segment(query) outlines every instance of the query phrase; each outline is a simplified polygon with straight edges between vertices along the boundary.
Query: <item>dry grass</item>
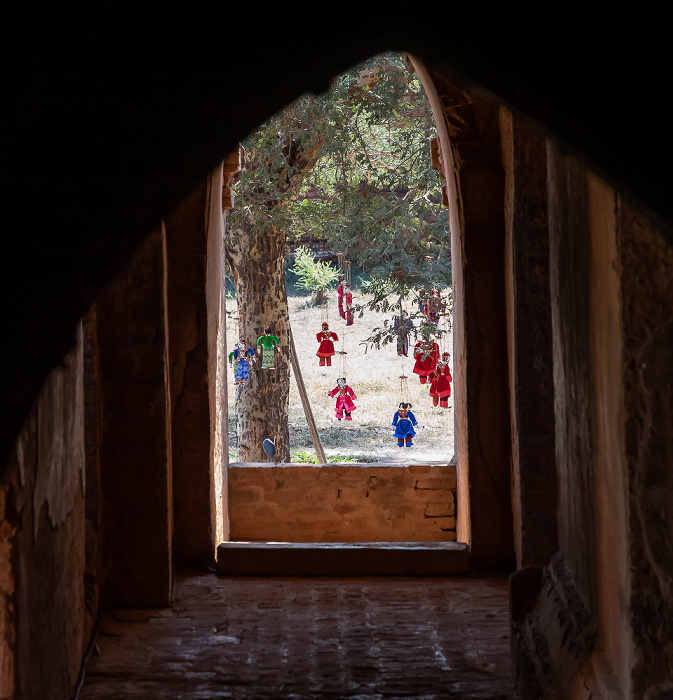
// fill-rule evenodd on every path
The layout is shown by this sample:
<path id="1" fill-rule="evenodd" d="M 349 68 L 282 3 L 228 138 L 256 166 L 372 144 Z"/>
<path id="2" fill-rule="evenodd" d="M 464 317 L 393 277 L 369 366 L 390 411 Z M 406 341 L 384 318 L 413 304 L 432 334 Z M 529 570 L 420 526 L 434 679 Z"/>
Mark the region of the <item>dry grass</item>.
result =
<path id="1" fill-rule="evenodd" d="M 412 373 L 414 362 L 412 358 L 398 358 L 394 344 L 389 344 L 378 350 L 371 348 L 365 353 L 365 346 L 360 344 L 369 334 L 369 329 L 380 326 L 388 315 L 367 312 L 362 318 L 355 317 L 354 324 L 348 328 L 338 314 L 335 298 L 330 299 L 328 310 L 330 327 L 340 337 L 335 349 L 347 351 L 345 377 L 357 396 L 352 422 L 337 421 L 334 412 L 335 399 L 325 395 L 336 386 L 336 378 L 341 376 L 339 356 L 332 357 L 332 368 L 321 368 L 316 353 L 318 346 L 316 335 L 321 329 L 321 308 L 307 305 L 308 297 L 293 296 L 289 298 L 290 319 L 301 370 L 321 440 L 328 458 L 339 456 L 360 462 L 429 461 L 447 461 L 454 455 L 454 432 L 453 409 L 433 408 L 428 385 L 421 385 L 416 374 Z M 301 457 L 301 453 L 315 454 L 295 380 L 292 375 L 290 394 L 290 438 L 294 461 Z M 404 399 L 411 402 L 421 430 L 417 429 L 413 448 L 398 448 L 391 423 L 399 402 Z M 402 374 L 407 375 L 408 392 L 403 398 L 400 394 L 400 378 Z M 451 353 L 452 337 L 450 333 L 442 343 Z M 234 415 L 233 391 L 229 393 L 229 411 Z M 229 308 L 236 303 L 229 300 Z"/>

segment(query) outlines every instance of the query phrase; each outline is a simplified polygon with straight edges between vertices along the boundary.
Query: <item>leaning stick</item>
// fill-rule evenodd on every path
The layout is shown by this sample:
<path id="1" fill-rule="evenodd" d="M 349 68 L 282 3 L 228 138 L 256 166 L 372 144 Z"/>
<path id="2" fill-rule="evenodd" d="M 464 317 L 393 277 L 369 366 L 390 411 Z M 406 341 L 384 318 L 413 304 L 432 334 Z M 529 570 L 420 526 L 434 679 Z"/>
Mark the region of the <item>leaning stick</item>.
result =
<path id="1" fill-rule="evenodd" d="M 299 363 L 297 357 L 291 328 L 288 329 L 291 365 L 294 373 L 303 407 L 309 430 L 318 459 L 320 464 L 327 464 L 327 460 L 317 429 L 303 380 Z"/>

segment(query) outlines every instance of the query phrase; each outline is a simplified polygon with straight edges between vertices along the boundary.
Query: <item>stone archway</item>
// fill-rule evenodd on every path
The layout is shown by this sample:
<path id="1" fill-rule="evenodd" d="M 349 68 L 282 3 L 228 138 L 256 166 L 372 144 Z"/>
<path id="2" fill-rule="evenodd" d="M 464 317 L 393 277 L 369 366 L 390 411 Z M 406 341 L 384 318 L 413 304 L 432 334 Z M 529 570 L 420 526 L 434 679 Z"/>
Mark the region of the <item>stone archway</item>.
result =
<path id="1" fill-rule="evenodd" d="M 478 568 L 501 567 L 512 569 L 514 563 L 514 529 L 512 520 L 510 446 L 509 389 L 507 369 L 507 352 L 504 249 L 505 245 L 504 194 L 505 173 L 502 163 L 498 104 L 467 93 L 436 71 L 432 76 L 418 57 L 407 55 L 409 68 L 416 71 L 428 97 L 437 126 L 440 170 L 444 179 L 444 203 L 449 209 L 452 234 L 454 289 L 454 358 L 457 482 L 457 540 L 470 545 L 472 565 Z M 462 164 L 458 168 L 453 157 L 456 148 Z M 456 118 L 452 122 L 448 119 L 452 112 Z"/>
<path id="2" fill-rule="evenodd" d="M 497 105 L 458 87 L 437 72 L 430 73 L 418 58 L 409 55 L 409 61 L 418 74 L 430 102 L 437 126 L 439 163 L 444 180 L 444 200 L 450 211 L 454 305 L 454 363 L 455 447 L 457 466 L 457 538 L 470 546 L 472 567 L 512 567 L 514 560 L 512 511 L 510 491 L 510 435 L 504 263 L 505 236 L 504 203 L 504 179 Z"/>

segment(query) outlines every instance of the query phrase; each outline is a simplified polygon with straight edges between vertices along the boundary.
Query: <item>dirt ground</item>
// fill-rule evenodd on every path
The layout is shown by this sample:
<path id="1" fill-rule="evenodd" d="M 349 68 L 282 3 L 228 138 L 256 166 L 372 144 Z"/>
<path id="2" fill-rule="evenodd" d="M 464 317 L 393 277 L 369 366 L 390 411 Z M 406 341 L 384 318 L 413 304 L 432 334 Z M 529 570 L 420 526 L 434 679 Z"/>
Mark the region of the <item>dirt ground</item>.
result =
<path id="1" fill-rule="evenodd" d="M 322 368 L 316 355 L 318 347 L 316 335 L 321 329 L 321 307 L 309 306 L 309 296 L 293 296 L 289 298 L 290 319 L 301 370 L 321 440 L 329 461 L 386 462 L 446 462 L 454 456 L 454 427 L 453 396 L 449 400 L 450 409 L 433 408 L 428 385 L 421 385 L 418 376 L 413 373 L 413 340 L 408 358 L 398 358 L 394 343 L 382 346 L 380 350 L 360 344 L 370 335 L 370 331 L 392 315 L 366 312 L 361 319 L 356 314 L 353 326 L 347 327 L 338 314 L 335 291 L 331 293 L 328 305 L 328 323 L 340 340 L 334 344 L 337 351 L 345 350 L 344 360 L 337 354 L 332 360 L 332 367 Z M 290 391 L 290 433 L 292 462 L 315 461 L 315 453 L 293 373 Z M 418 422 L 413 448 L 398 448 L 391 422 L 401 400 L 412 402 L 412 410 Z M 334 412 L 335 400 L 326 394 L 336 386 L 336 379 L 344 375 L 357 396 L 352 422 L 338 421 Z M 230 432 L 234 427 L 234 389 L 229 389 Z M 440 350 L 452 352 L 452 333 L 440 340 Z M 407 375 L 407 390 L 402 393 L 400 375 Z M 235 310 L 235 300 L 228 300 L 228 310 Z M 235 446 L 235 434 L 230 434 L 230 444 Z M 234 330 L 233 323 L 227 333 L 230 339 Z M 453 375 L 453 357 L 450 369 Z"/>

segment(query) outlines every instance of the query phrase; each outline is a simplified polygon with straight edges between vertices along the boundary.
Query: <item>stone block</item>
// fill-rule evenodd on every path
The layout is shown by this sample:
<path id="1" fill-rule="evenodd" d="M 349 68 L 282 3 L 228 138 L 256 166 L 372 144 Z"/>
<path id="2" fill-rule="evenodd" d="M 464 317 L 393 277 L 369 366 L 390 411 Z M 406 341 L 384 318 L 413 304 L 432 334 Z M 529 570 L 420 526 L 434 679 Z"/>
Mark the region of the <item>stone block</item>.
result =
<path id="1" fill-rule="evenodd" d="M 438 490 L 443 488 L 443 480 L 441 476 L 432 476 L 430 477 L 425 477 L 416 479 L 414 487 L 417 490 Z"/>
<path id="2" fill-rule="evenodd" d="M 450 502 L 429 502 L 426 506 L 424 513 L 426 518 L 432 518 L 452 516 L 454 513 L 454 504 Z"/>
<path id="3" fill-rule="evenodd" d="M 443 517 L 441 518 L 436 518 L 431 521 L 436 526 L 443 531 L 456 529 L 456 517 Z"/>
<path id="4" fill-rule="evenodd" d="M 250 503 L 262 500 L 263 493 L 261 489 L 251 488 L 242 488 L 229 490 L 229 504 L 240 503 Z"/>
<path id="5" fill-rule="evenodd" d="M 350 502 L 364 502 L 366 497 L 366 488 L 360 484 L 361 485 L 341 485 L 341 483 L 336 486 L 336 495 L 337 499 L 341 499 Z"/>
<path id="6" fill-rule="evenodd" d="M 280 504 L 298 504 L 303 500 L 304 495 L 301 490 L 292 488 L 294 489 L 285 489 L 264 493 L 264 501 Z"/>
<path id="7" fill-rule="evenodd" d="M 410 496 L 409 489 L 403 489 L 389 488 L 383 491 L 378 491 L 370 492 L 369 499 L 368 499 L 372 504 L 378 504 L 383 507 L 392 504 L 403 503 L 411 499 L 408 497 Z"/>

